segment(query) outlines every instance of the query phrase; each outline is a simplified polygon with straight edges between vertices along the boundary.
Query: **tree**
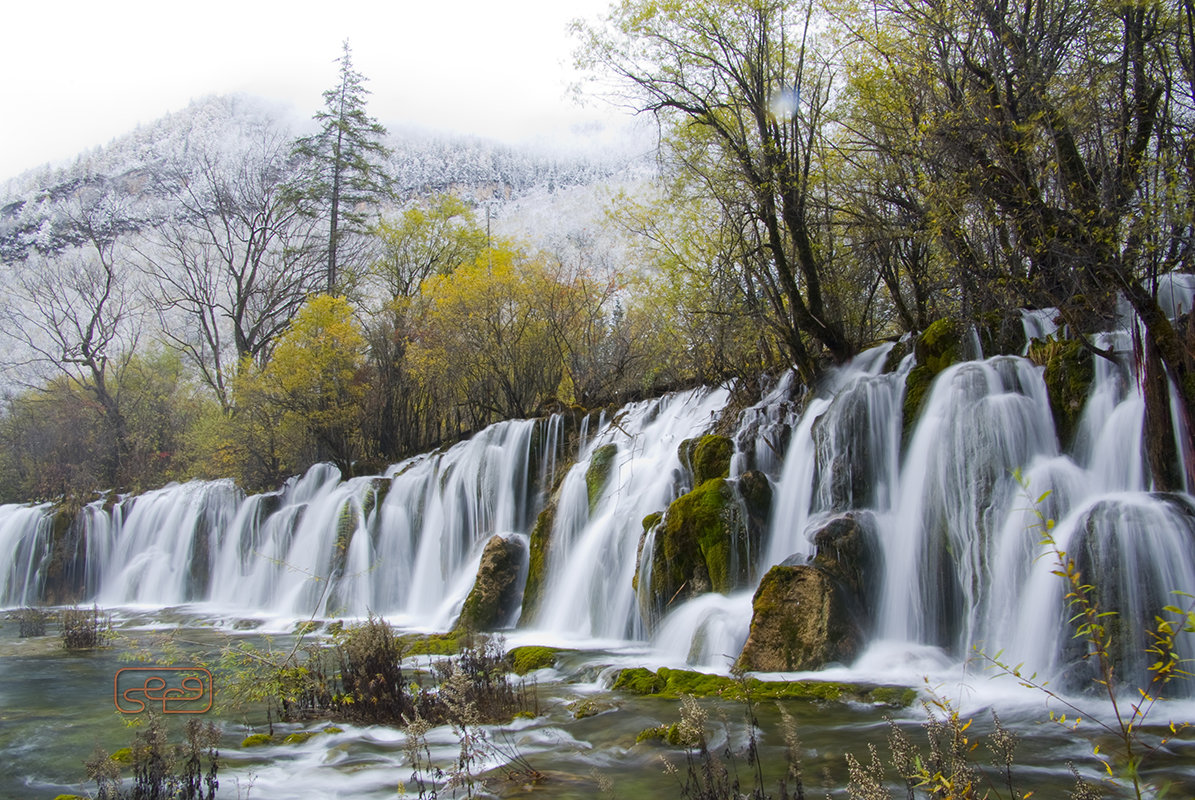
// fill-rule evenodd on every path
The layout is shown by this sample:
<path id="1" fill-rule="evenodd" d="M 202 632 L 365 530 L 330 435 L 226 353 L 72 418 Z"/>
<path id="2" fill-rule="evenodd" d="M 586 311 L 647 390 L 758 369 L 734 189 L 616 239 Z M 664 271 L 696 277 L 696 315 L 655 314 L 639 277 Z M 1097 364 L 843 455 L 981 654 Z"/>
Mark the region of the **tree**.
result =
<path id="1" fill-rule="evenodd" d="M 1125 298 L 1142 323 L 1144 368 L 1162 380 L 1145 379 L 1151 463 L 1157 488 L 1176 489 L 1184 483 L 1172 465 L 1184 464 L 1190 478 L 1195 478 L 1195 431 L 1189 423 L 1195 404 L 1195 353 L 1157 300 L 1158 278 L 1168 272 L 1191 269 L 1195 209 L 1190 158 L 1195 104 L 1188 71 L 1190 22 L 1175 7 L 1153 2 L 1034 0 L 1015 7 L 1003 0 L 910 2 L 876 2 L 854 32 L 870 56 L 889 64 L 897 82 L 916 87 L 923 101 L 918 150 L 909 157 L 925 178 L 939 239 L 995 273 L 979 276 L 978 285 L 1011 294 L 1032 305 L 1056 306 L 1074 331 L 1107 328 L 1113 319 L 1117 294 Z M 1182 457 L 1172 449 L 1165 376 L 1177 385 L 1185 438 Z M 967 246 L 987 240 L 984 249 Z"/>
<path id="2" fill-rule="evenodd" d="M 261 433 L 271 440 L 271 449 L 278 455 L 277 467 L 283 474 L 303 469 L 307 464 L 321 460 L 333 461 L 345 476 L 352 474 L 353 464 L 361 454 L 360 413 L 365 390 L 363 375 L 365 340 L 354 321 L 354 310 L 345 298 L 318 294 L 309 300 L 279 341 L 268 364 L 262 370 L 248 369 L 238 378 L 238 414 L 254 415 L 254 409 L 265 410 L 266 429 Z"/>
<path id="3" fill-rule="evenodd" d="M 613 75 L 626 92 L 626 100 L 638 111 L 653 113 L 663 127 L 677 164 L 729 217 L 743 220 L 746 239 L 738 268 L 754 282 L 768 303 L 770 319 L 793 361 L 808 376 L 814 371 L 818 351 L 823 347 L 836 362 L 851 356 L 857 347 L 844 329 L 834 307 L 845 298 L 826 295 L 827 276 L 833 268 L 831 234 L 825 207 L 819 206 L 819 164 L 825 145 L 824 130 L 832 83 L 828 64 L 817 59 L 810 36 L 810 8 L 782 0 L 704 0 L 688 3 L 657 3 L 646 0 L 624 0 L 611 11 L 602 28 L 577 27 L 583 39 L 579 61 L 590 69 Z"/>
<path id="4" fill-rule="evenodd" d="M 323 93 L 325 108 L 314 115 L 321 128 L 315 135 L 298 140 L 293 151 L 308 163 L 309 168 L 303 180 L 297 184 L 300 193 L 316 200 L 328 210 L 327 291 L 331 294 L 339 288 L 342 250 L 347 234 L 363 231 L 371 208 L 387 195 L 390 182 L 382 162 L 389 156 L 389 150 L 382 142 L 386 129 L 366 113 L 365 77 L 353 69 L 350 46 L 346 39 L 339 62 L 339 83 Z"/>
<path id="5" fill-rule="evenodd" d="M 10 350 L 10 365 L 63 376 L 97 404 L 111 443 L 100 479 L 112 487 L 121 485 L 128 446 L 128 433 L 120 390 L 123 374 L 135 352 L 143 315 L 142 304 L 121 261 L 118 239 L 132 226 L 126 200 L 103 188 L 86 187 L 59 208 L 55 225 L 64 231 L 60 238 L 80 245 L 56 254 L 35 254 L 18 267 L 4 312 L 8 332 L 18 346 Z"/>
<path id="6" fill-rule="evenodd" d="M 282 133 L 265 127 L 253 131 L 248 141 L 221 147 L 200 143 L 189 149 L 188 158 L 174 165 L 160 178 L 161 187 L 178 203 L 178 212 L 158 224 L 149 244 L 139 249 L 143 265 L 157 287 L 156 296 L 166 336 L 198 369 L 226 409 L 231 406 L 229 383 L 233 372 L 246 358 L 264 366 L 274 343 L 310 295 L 321 287 L 324 276 L 317 249 L 315 224 L 309 213 L 310 201 L 292 196 L 286 189 L 295 169 Z"/>
<path id="7" fill-rule="evenodd" d="M 418 326 L 412 338 L 408 356 L 410 368 L 423 388 L 455 417 L 450 426 L 462 433 L 460 420 L 474 430 L 495 420 L 531 416 L 542 401 L 554 397 L 563 375 L 562 356 L 553 339 L 553 331 L 544 304 L 555 288 L 541 256 L 529 256 L 509 244 L 483 252 L 473 263 L 460 266 L 451 273 L 430 278 L 421 297 Z"/>

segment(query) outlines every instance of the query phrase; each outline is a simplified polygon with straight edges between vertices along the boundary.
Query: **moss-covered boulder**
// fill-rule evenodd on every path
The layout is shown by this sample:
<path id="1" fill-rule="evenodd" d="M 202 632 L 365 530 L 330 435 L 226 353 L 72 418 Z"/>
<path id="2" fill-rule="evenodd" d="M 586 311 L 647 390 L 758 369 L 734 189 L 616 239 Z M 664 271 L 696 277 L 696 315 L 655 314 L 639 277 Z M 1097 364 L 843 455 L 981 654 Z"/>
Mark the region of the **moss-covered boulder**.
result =
<path id="1" fill-rule="evenodd" d="M 537 615 L 544 590 L 546 586 L 552 532 L 556 511 L 556 501 L 554 497 L 540 513 L 530 535 L 527 573 L 523 594 L 520 624 L 524 625 L 531 624 Z"/>
<path id="2" fill-rule="evenodd" d="M 737 663 L 738 668 L 749 671 L 786 671 L 819 669 L 832 662 L 849 662 L 857 656 L 863 643 L 863 632 L 854 613 L 850 596 L 843 585 L 818 566 L 810 565 L 790 566 L 780 565 L 772 568 L 763 578 L 753 600 L 753 612 L 749 636 Z"/>
<path id="3" fill-rule="evenodd" d="M 651 568 L 650 587 L 638 586 L 639 592 L 650 591 L 650 603 L 655 615 L 663 615 L 673 604 L 710 591 L 726 593 L 749 583 L 752 578 L 752 557 L 758 550 L 761 530 L 748 525 L 743 507 L 733 483 L 718 476 L 706 481 L 671 503 L 656 534 L 650 558 Z"/>
<path id="4" fill-rule="evenodd" d="M 608 482 L 615 463 L 618 449 L 616 444 L 612 443 L 597 447 L 591 456 L 585 477 L 588 496 L 589 508 L 591 514 L 595 512 L 599 500 Z"/>
<path id="5" fill-rule="evenodd" d="M 543 646 L 523 646 L 514 648 L 507 652 L 506 659 L 513 673 L 517 675 L 524 675 L 535 670 L 553 667 L 560 651 L 555 648 Z"/>
<path id="6" fill-rule="evenodd" d="M 812 680 L 792 681 L 764 681 L 754 677 L 732 677 L 687 670 L 660 668 L 657 672 L 644 668 L 628 668 L 616 674 L 611 688 L 633 694 L 670 699 L 686 696 L 699 697 L 720 697 L 739 702 L 749 695 L 753 701 L 772 700 L 795 700 L 861 702 L 897 707 L 909 706 L 916 699 L 916 692 L 908 687 Z"/>
<path id="7" fill-rule="evenodd" d="M 715 478 L 724 478 L 729 476 L 730 465 L 734 450 L 734 444 L 729 438 L 715 434 L 707 434 L 700 437 L 683 441 L 678 448 L 678 455 L 682 464 L 692 476 L 694 487 Z"/>
<path id="8" fill-rule="evenodd" d="M 916 364 L 906 378 L 902 421 L 905 441 L 909 439 L 933 381 L 941 371 L 963 359 L 963 348 L 964 326 L 955 320 L 942 319 L 933 323 L 916 338 L 914 345 Z"/>
<path id="9" fill-rule="evenodd" d="M 483 631 L 494 630 L 511 624 L 522 602 L 522 584 L 520 579 L 524 577 L 528 549 L 521 538 L 495 535 L 486 543 L 474 585 L 466 599 L 455 627 L 458 631 Z"/>
<path id="10" fill-rule="evenodd" d="M 1071 443 L 1078 428 L 1084 406 L 1094 379 L 1094 361 L 1091 352 L 1076 340 L 1066 341 L 1048 339 L 1035 341 L 1029 346 L 1028 357 L 1035 363 L 1044 367 L 1044 378 L 1057 433 L 1062 446 L 1067 446 Z"/>

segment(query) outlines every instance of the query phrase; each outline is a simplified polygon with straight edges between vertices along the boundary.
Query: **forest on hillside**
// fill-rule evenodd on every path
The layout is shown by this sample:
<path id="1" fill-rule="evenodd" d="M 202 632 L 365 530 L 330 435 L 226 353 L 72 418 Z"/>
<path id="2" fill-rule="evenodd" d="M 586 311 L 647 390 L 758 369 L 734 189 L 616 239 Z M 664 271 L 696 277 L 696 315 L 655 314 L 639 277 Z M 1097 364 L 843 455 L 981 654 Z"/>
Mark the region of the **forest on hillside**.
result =
<path id="1" fill-rule="evenodd" d="M 231 477 L 247 489 L 270 488 L 316 461 L 332 461 L 347 475 L 374 469 L 507 418 L 533 416 L 568 404 L 595 407 L 684 385 L 735 379 L 745 391 L 766 372 L 795 368 L 805 383 L 878 341 L 924 331 L 942 317 L 996 331 L 1023 308 L 1047 308 L 1092 358 L 1108 355 L 1089 334 L 1112 327 L 1121 301 L 1138 318 L 1153 478 L 1158 489 L 1181 487 L 1195 460 L 1195 426 L 1180 424 L 1181 437 L 1163 435 L 1195 409 L 1195 330 L 1188 314 L 1172 320 L 1157 292 L 1164 275 L 1191 272 L 1195 214 L 1195 4 L 1190 0 L 979 0 L 817 0 L 806 4 L 785 0 L 623 0 L 599 24 L 576 24 L 577 56 L 593 78 L 588 90 L 655 118 L 660 135 L 657 174 L 610 195 L 592 221 L 556 235 L 502 235 L 491 222 L 494 204 L 534 185 L 555 188 L 612 178 L 600 165 L 544 168 L 531 180 L 495 167 L 429 169 L 427 159 L 397 158 L 367 107 L 367 92 L 346 48 L 311 135 L 297 138 L 265 117 L 233 137 L 181 134 L 167 159 L 141 149 L 118 174 L 81 176 L 9 209 L 3 326 L 13 383 L 0 416 L 0 501 L 81 497 L 102 489 L 135 490 L 193 477 Z"/>

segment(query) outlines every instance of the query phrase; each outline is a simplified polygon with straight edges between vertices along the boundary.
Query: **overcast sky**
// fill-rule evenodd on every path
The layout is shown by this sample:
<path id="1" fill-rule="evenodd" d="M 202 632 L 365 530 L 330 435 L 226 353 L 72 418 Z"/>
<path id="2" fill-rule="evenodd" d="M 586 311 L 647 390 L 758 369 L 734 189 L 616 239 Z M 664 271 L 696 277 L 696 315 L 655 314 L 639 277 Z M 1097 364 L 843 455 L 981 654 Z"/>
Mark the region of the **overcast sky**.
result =
<path id="1" fill-rule="evenodd" d="M 610 0 L 332 0 L 316 4 L 302 0 L 198 0 L 187 2 L 158 0 L 33 0 L 5 3 L 0 40 L 0 180 L 45 163 L 63 161 L 210 94 L 244 92 L 288 102 L 305 119 L 322 106 L 321 92 L 334 84 L 342 40 L 350 39 L 355 67 L 368 78 L 370 113 L 391 128 L 409 124 L 489 136 L 508 141 L 554 136 L 586 122 L 617 117 L 615 111 L 595 101 L 579 107 L 569 95 L 573 43 L 566 30 L 571 18 L 594 18 L 608 7 Z"/>

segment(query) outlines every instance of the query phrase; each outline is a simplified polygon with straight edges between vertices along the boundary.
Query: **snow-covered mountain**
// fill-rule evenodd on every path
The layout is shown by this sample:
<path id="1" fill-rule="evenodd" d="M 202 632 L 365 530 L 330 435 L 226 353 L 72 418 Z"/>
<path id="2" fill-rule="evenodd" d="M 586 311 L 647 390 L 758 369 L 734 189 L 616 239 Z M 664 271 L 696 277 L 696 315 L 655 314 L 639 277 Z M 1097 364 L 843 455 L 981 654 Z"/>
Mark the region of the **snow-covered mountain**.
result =
<path id="1" fill-rule="evenodd" d="M 25 257 L 31 248 L 54 249 L 75 243 L 55 240 L 51 223 L 55 207 L 85 188 L 112 189 L 129 199 L 130 224 L 137 228 L 171 211 L 155 180 L 171 165 L 187 164 L 216 151 L 228 153 L 268 135 L 290 139 L 308 133 L 311 121 L 298 119 L 294 111 L 255 97 L 237 95 L 206 98 L 78 157 L 71 163 L 35 169 L 0 184 L 0 261 L 11 263 Z M 448 191 L 487 205 L 496 216 L 505 204 L 530 196 L 549 197 L 564 189 L 624 180 L 651 170 L 650 143 L 635 134 L 595 135 L 594 131 L 580 132 L 577 145 L 556 142 L 524 147 L 406 127 L 392 131 L 387 143 L 393 153 L 388 167 L 396 178 L 399 199 Z"/>

